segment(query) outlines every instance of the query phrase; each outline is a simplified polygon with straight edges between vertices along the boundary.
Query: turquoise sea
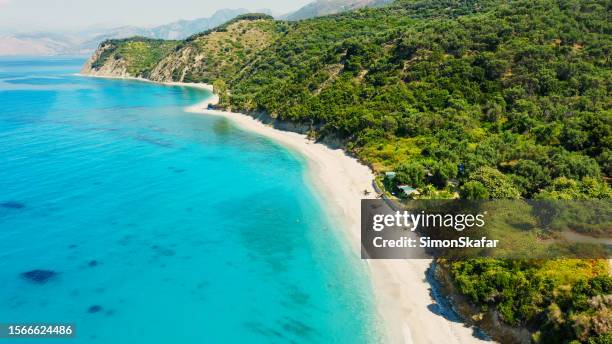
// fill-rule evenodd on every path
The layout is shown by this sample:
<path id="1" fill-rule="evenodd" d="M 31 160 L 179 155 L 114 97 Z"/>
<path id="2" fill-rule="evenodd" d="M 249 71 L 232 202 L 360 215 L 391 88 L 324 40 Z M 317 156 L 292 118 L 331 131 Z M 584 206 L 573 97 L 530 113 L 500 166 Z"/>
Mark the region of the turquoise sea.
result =
<path id="1" fill-rule="evenodd" d="M 36 59 L 5 59 L 0 59 L 0 323 L 70 323 L 76 326 L 75 339 L 18 340 L 25 343 L 360 343 L 379 340 L 370 284 L 361 261 L 343 242 L 342 233 L 327 220 L 322 206 L 305 177 L 305 163 L 302 158 L 265 138 L 237 129 L 226 119 L 186 113 L 182 109 L 209 96 L 204 90 L 163 86 L 142 82 L 75 77 L 85 60 L 68 58 Z M 18 341 L 0 338 L 0 343 Z"/>

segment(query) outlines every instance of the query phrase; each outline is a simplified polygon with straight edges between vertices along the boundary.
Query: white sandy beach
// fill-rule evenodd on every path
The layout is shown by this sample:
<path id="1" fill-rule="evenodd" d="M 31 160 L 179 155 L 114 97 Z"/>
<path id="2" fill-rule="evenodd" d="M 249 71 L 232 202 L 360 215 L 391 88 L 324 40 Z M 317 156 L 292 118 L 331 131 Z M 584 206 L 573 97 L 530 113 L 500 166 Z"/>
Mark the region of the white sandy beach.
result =
<path id="1" fill-rule="evenodd" d="M 430 294 L 430 285 L 426 280 L 426 272 L 432 260 L 368 260 L 367 265 L 371 278 L 377 311 L 382 324 L 386 343 L 397 343 L 418 344 L 433 343 L 438 344 L 479 343 L 486 342 L 473 336 L 473 329 L 460 323 L 450 321 L 430 311 L 428 307 L 436 302 Z M 331 220 L 343 229 L 355 254 L 360 256 L 360 201 L 364 196 L 364 190 L 368 190 L 371 195 L 375 195 L 372 185 L 374 176 L 370 168 L 344 153 L 341 149 L 332 149 L 322 144 L 313 142 L 301 134 L 276 129 L 244 114 L 215 110 L 207 110 L 207 104 L 218 102 L 218 98 L 214 95 L 208 99 L 187 108 L 188 112 L 219 116 L 229 119 L 242 129 L 265 136 L 303 156 L 308 163 L 308 177 L 320 196 L 326 204 Z M 212 86 L 205 84 L 169 82 L 160 84 L 175 86 L 194 87 L 212 91 Z M 93 76 L 97 77 L 135 80 L 152 82 L 146 79 L 126 77 Z"/>
<path id="2" fill-rule="evenodd" d="M 371 276 L 377 309 L 389 343 L 439 343 L 443 344 L 462 343 L 477 343 L 483 341 L 473 336 L 473 330 L 461 323 L 451 322 L 427 309 L 434 301 L 430 295 L 430 285 L 425 279 L 427 270 L 431 264 L 431 260 L 369 260 L 367 264 Z M 214 96 L 196 105 L 188 107 L 186 111 L 228 118 L 241 128 L 267 137 L 300 154 L 306 158 L 309 168 L 309 178 L 327 205 L 333 221 L 340 224 L 350 241 L 356 255 L 360 255 L 360 201 L 364 196 L 364 190 L 368 190 L 371 195 L 375 195 L 372 185 L 374 176 L 370 168 L 362 164 L 339 149 L 332 149 L 320 143 L 314 143 L 303 135 L 292 132 L 278 130 L 244 114 L 206 109 L 207 105 L 219 100 Z M 209 89 L 208 86 L 174 83 L 174 85 L 193 86 Z"/>

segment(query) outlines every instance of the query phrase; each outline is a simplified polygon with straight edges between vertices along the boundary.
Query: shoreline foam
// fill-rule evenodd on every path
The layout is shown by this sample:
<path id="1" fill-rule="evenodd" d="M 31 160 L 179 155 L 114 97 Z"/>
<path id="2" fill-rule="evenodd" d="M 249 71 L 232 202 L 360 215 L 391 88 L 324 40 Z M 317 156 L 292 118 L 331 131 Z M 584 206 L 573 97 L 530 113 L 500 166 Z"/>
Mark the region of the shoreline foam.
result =
<path id="1" fill-rule="evenodd" d="M 485 341 L 474 337 L 474 329 L 463 324 L 448 320 L 432 311 L 436 307 L 426 275 L 432 260 L 367 260 L 367 266 L 375 299 L 375 305 L 382 327 L 381 331 L 388 343 L 443 343 L 447 344 L 462 343 L 481 343 Z M 372 185 L 374 174 L 370 169 L 340 149 L 333 149 L 320 143 L 314 143 L 304 135 L 298 133 L 280 130 L 267 125 L 248 115 L 218 110 L 208 110 L 206 105 L 218 103 L 218 97 L 213 94 L 208 99 L 186 108 L 187 112 L 225 117 L 241 128 L 269 138 L 304 157 L 308 165 L 308 178 L 324 202 L 332 221 L 339 224 L 348 239 L 354 254 L 360 255 L 360 201 L 364 196 L 363 190 L 368 190 L 371 195 L 375 195 Z M 193 87 L 212 91 L 212 86 L 204 84 L 172 82 L 159 84 L 171 86 Z M 154 82 L 143 78 L 114 77 L 120 79 Z"/>

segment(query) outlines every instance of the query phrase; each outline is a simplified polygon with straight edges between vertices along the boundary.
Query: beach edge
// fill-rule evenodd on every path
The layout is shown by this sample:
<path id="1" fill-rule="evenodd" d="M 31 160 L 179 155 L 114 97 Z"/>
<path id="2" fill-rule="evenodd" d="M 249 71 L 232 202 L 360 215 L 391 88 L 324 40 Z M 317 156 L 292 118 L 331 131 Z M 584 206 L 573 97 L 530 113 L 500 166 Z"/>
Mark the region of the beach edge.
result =
<path id="1" fill-rule="evenodd" d="M 361 212 L 361 199 L 375 197 L 376 193 L 373 188 L 374 174 L 371 169 L 339 148 L 332 148 L 322 143 L 313 142 L 306 135 L 273 127 L 247 114 L 213 109 L 208 109 L 209 104 L 216 105 L 220 99 L 214 94 L 212 85 L 202 83 L 158 82 L 142 78 L 118 76 L 88 75 L 79 73 L 78 76 L 108 79 L 133 80 L 167 86 L 198 88 L 212 92 L 210 97 L 184 108 L 186 112 L 226 118 L 243 130 L 263 136 L 298 154 L 304 158 L 307 164 L 307 177 L 312 187 L 316 190 L 331 221 L 337 223 L 348 240 L 353 253 L 360 256 L 361 252 L 360 216 Z M 427 277 L 428 270 L 432 264 L 432 259 L 419 259 L 417 260 L 367 260 L 367 267 L 374 299 L 374 304 L 385 343 L 404 343 L 408 344 L 432 342 L 437 343 L 482 343 L 483 341 L 474 336 L 473 329 L 462 324 L 450 321 L 430 310 L 431 305 L 435 303 Z M 367 189 L 369 197 L 363 194 Z"/>
<path id="2" fill-rule="evenodd" d="M 309 182 L 318 193 L 322 202 L 333 222 L 339 225 L 354 253 L 360 257 L 361 251 L 361 199 L 377 197 L 373 185 L 375 176 L 372 170 L 355 158 L 348 155 L 344 150 L 313 141 L 304 134 L 278 129 L 247 114 L 213 109 L 208 109 L 208 105 L 216 105 L 220 99 L 213 93 L 209 98 L 185 108 L 186 112 L 222 117 L 230 120 L 241 129 L 261 135 L 270 139 L 305 158 L 307 165 Z M 429 306 L 434 303 L 431 293 L 431 286 L 426 278 L 432 262 L 431 258 L 418 260 L 367 260 L 367 268 L 374 297 L 374 302 L 382 331 L 387 343 L 482 343 L 483 341 L 474 336 L 474 330 L 461 323 L 453 323 L 430 311 Z M 190 86 L 190 84 L 173 83 L 178 86 Z M 364 191 L 368 192 L 369 196 L 365 195 Z"/>

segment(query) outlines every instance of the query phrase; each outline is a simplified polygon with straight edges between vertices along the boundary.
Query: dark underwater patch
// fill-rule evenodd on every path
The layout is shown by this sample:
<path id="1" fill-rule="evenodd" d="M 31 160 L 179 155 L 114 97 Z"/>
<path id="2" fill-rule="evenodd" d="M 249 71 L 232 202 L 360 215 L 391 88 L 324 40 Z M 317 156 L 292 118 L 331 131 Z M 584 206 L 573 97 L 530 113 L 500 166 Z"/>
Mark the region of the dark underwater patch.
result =
<path id="1" fill-rule="evenodd" d="M 173 256 L 175 255 L 175 251 L 173 249 L 157 246 L 159 245 L 154 245 L 150 247 L 154 250 L 156 255 L 159 256 L 164 256 L 168 257 Z"/>
<path id="2" fill-rule="evenodd" d="M 277 337 L 275 338 L 287 339 L 284 335 L 278 331 L 274 329 L 266 327 L 265 325 L 259 322 L 254 321 L 244 322 L 244 326 L 248 331 L 270 338 Z"/>
<path id="3" fill-rule="evenodd" d="M 22 203 L 14 201 L 8 201 L 0 203 L 0 207 L 17 210 L 23 209 L 26 207 L 24 203 Z"/>
<path id="4" fill-rule="evenodd" d="M 39 269 L 33 270 L 27 272 L 21 273 L 21 277 L 25 279 L 30 282 L 38 284 L 44 284 L 55 278 L 57 276 L 57 272 L 50 270 L 46 270 Z"/>
<path id="5" fill-rule="evenodd" d="M 103 309 L 102 306 L 98 305 L 93 305 L 88 308 L 87 312 L 92 314 L 100 312 Z"/>
<path id="6" fill-rule="evenodd" d="M 285 332 L 289 332 L 294 334 L 301 338 L 307 338 L 314 334 L 314 329 L 310 326 L 298 320 L 286 317 L 282 323 L 282 327 Z"/>
<path id="7" fill-rule="evenodd" d="M 308 294 L 301 291 L 296 288 L 293 288 L 289 294 L 288 293 L 289 298 L 294 305 L 297 305 L 302 307 L 308 304 L 310 300 L 310 296 Z"/>
<path id="8" fill-rule="evenodd" d="M 173 172 L 178 174 L 186 172 L 186 169 L 177 168 L 172 166 L 168 167 L 168 171 L 169 170 Z"/>

